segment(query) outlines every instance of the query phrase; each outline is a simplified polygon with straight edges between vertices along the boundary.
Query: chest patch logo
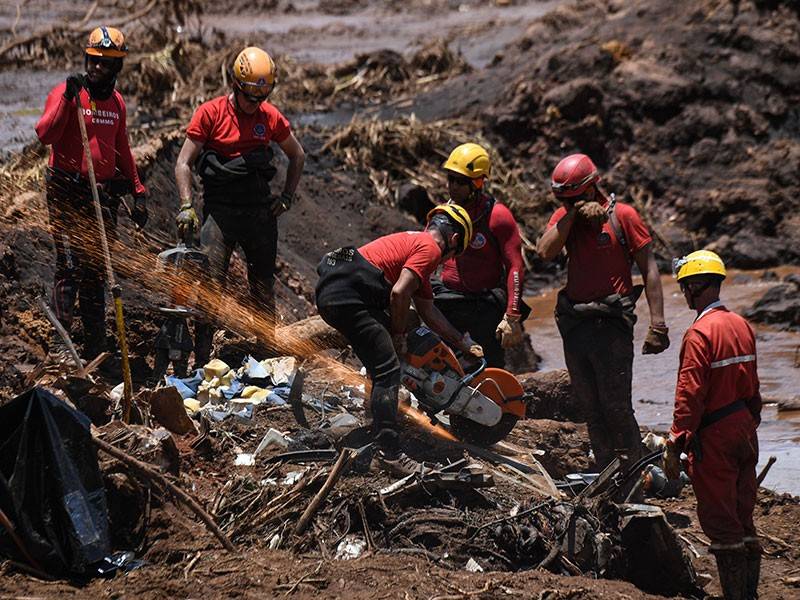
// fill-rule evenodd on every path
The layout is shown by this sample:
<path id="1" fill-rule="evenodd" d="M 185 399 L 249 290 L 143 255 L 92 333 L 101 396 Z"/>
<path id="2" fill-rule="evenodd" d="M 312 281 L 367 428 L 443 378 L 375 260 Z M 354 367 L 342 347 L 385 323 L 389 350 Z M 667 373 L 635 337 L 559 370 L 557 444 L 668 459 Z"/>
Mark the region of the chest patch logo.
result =
<path id="1" fill-rule="evenodd" d="M 485 236 L 479 232 L 474 235 L 473 239 L 470 243 L 470 247 L 474 249 L 479 249 L 485 246 L 487 241 Z"/>
<path id="2" fill-rule="evenodd" d="M 253 128 L 253 132 L 254 136 L 258 138 L 262 138 L 265 137 L 266 132 L 266 128 L 264 124 L 260 123 L 257 123 Z"/>
<path id="3" fill-rule="evenodd" d="M 597 237 L 597 243 L 599 247 L 609 247 L 611 244 L 611 237 L 606 231 L 601 231 Z"/>

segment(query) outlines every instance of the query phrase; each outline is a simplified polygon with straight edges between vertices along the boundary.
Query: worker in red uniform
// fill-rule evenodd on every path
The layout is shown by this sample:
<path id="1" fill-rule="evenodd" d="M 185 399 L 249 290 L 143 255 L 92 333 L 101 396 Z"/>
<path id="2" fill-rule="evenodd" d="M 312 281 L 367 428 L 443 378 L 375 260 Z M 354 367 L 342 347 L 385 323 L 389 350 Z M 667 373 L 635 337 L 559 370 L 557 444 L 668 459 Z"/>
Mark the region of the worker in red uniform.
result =
<path id="1" fill-rule="evenodd" d="M 744 318 L 726 309 L 719 298 L 721 284 L 727 275 L 723 261 L 712 251 L 696 251 L 674 262 L 674 269 L 688 307 L 697 312 L 697 317 L 684 336 L 681 349 L 673 421 L 664 455 L 665 473 L 673 480 L 680 474 L 680 454 L 688 454 L 688 471 L 697 501 L 697 512 L 701 527 L 712 543 L 708 550 L 715 555 L 725 600 L 757 599 L 761 551 L 753 520 L 757 489 L 756 468 L 758 457 L 757 427 L 760 422 L 761 403 L 754 332 Z"/>
<path id="2" fill-rule="evenodd" d="M 289 122 L 277 108 L 267 101 L 276 84 L 276 68 L 270 56 L 261 48 L 247 47 L 235 58 L 231 74 L 231 92 L 208 101 L 198 107 L 187 128 L 185 141 L 177 160 L 175 174 L 181 209 L 175 220 L 183 238 L 188 227 L 196 233 L 200 227 L 193 200 L 191 170 L 193 165 L 200 178 L 203 196 L 203 242 L 208 254 L 213 275 L 219 281 L 224 280 L 234 248 L 240 246 L 245 256 L 251 296 L 260 314 L 270 322 L 269 331 L 258 332 L 259 341 L 264 348 L 272 346 L 276 314 L 274 284 L 278 235 L 277 217 L 291 207 L 302 172 L 305 159 L 304 150 L 292 132 Z M 270 183 L 277 171 L 273 164 L 272 142 L 289 158 L 281 195 L 272 195 Z M 212 328 L 203 327 L 196 331 L 195 364 L 204 364 L 209 358 Z"/>
<path id="3" fill-rule="evenodd" d="M 400 451 L 397 427 L 397 409 L 401 370 L 399 358 L 405 355 L 407 320 L 412 300 L 421 319 L 451 346 L 477 357 L 483 356 L 482 348 L 469 337 L 456 330 L 435 306 L 429 277 L 442 261 L 465 250 L 472 236 L 472 225 L 466 210 L 454 205 L 442 205 L 429 212 L 426 230 L 395 233 L 377 239 L 357 249 L 352 247 L 340 248 L 325 255 L 317 268 L 319 278 L 316 288 L 316 305 L 323 320 L 343 334 L 366 369 L 372 382 L 370 401 L 373 418 L 372 429 L 377 448 L 375 459 L 380 466 L 397 474 L 411 474 L 420 465 Z"/>
<path id="4" fill-rule="evenodd" d="M 631 269 L 634 262 L 642 274 L 650 315 L 650 325 L 642 352 L 646 354 L 663 352 L 669 345 L 668 330 L 664 320 L 662 286 L 652 250 L 652 239 L 647 228 L 634 208 L 618 202 L 599 186 L 599 172 L 589 157 L 583 154 L 572 154 L 559 162 L 552 174 L 551 189 L 562 206 L 555 211 L 538 243 L 537 251 L 544 260 L 553 260 L 565 247 L 567 252 L 567 284 L 558 294 L 556 320 L 563 341 L 564 353 L 573 389 L 586 411 L 587 425 L 596 464 L 601 470 L 618 455 L 623 453 L 631 463 L 641 458 L 642 448 L 640 433 L 632 405 L 631 392 L 633 353 L 633 330 L 636 319 L 634 308 L 643 286 L 633 286 Z"/>
<path id="5" fill-rule="evenodd" d="M 51 145 L 51 154 L 45 175 L 47 203 L 56 256 L 52 308 L 61 323 L 69 330 L 73 319 L 75 302 L 78 298 L 83 331 L 83 356 L 89 359 L 106 349 L 104 270 L 99 234 L 88 176 L 88 169 L 79 126 L 76 98 L 80 98 L 82 116 L 85 122 L 107 235 L 114 240 L 119 205 L 122 194 L 131 193 L 135 196 L 130 216 L 139 228 L 147 222 L 146 190 L 139 178 L 129 144 L 126 122 L 126 105 L 120 93 L 114 89 L 127 52 L 124 36 L 119 30 L 109 27 L 98 27 L 90 33 L 85 50 L 85 74 L 74 74 L 51 90 L 46 101 L 44 113 L 36 126 L 36 133 L 42 143 Z M 50 353 L 62 353 L 63 342 L 54 336 Z"/>
<path id="6" fill-rule="evenodd" d="M 462 332 L 468 332 L 483 347 L 488 366 L 502 368 L 505 364 L 505 350 L 521 343 L 523 339 L 522 321 L 529 315 L 530 310 L 522 299 L 524 283 L 524 266 L 519 228 L 509 209 L 494 199 L 486 190 L 486 182 L 491 170 L 489 153 L 477 143 L 466 143 L 455 148 L 442 166 L 447 174 L 450 201 L 465 208 L 471 217 L 475 231 L 473 238 L 465 252 L 444 262 L 441 275 L 441 284 L 437 281 L 434 287 L 436 305 L 454 326 Z"/>

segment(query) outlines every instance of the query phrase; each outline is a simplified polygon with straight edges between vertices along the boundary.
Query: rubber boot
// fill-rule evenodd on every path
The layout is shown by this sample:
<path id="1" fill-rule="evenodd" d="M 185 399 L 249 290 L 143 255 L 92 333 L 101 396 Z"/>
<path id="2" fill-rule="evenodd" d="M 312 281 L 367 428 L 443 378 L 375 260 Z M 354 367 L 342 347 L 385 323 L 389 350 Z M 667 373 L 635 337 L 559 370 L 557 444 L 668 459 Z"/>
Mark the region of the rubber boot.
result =
<path id="1" fill-rule="evenodd" d="M 751 540 L 749 539 L 745 541 L 747 565 L 747 600 L 758 600 L 758 587 L 760 575 L 762 548 L 757 538 Z"/>
<path id="2" fill-rule="evenodd" d="M 748 563 L 747 558 L 743 549 L 713 550 L 715 557 L 719 575 L 720 583 L 725 600 L 747 600 L 748 576 Z"/>

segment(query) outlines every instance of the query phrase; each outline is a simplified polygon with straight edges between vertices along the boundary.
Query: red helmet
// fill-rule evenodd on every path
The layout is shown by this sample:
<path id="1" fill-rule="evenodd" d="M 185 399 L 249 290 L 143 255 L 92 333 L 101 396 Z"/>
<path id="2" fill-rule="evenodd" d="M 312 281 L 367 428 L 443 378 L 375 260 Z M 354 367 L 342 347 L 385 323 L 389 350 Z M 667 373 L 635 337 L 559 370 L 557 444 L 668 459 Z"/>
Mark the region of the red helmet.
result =
<path id="1" fill-rule="evenodd" d="M 568 198 L 581 195 L 589 186 L 600 180 L 598 169 L 586 154 L 572 154 L 561 160 L 553 171 L 551 179 L 551 188 L 556 197 Z"/>

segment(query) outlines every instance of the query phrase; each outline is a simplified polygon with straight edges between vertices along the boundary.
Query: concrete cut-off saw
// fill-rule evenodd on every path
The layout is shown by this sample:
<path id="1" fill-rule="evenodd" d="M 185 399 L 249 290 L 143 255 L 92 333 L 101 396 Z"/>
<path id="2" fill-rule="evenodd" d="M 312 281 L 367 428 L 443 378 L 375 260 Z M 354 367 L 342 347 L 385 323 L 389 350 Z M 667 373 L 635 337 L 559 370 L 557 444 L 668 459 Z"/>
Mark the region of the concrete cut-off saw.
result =
<path id="1" fill-rule="evenodd" d="M 448 414 L 451 432 L 464 442 L 483 445 L 491 445 L 505 438 L 519 419 L 525 416 L 524 390 L 518 380 L 508 371 L 497 368 L 487 368 L 484 358 L 473 372 L 466 372 L 452 350 L 433 332 L 425 327 L 419 327 L 407 335 L 407 353 L 402 361 L 402 383 L 417 399 L 422 410 L 428 414 L 433 422 L 437 422 L 435 415 L 441 412 Z"/>

